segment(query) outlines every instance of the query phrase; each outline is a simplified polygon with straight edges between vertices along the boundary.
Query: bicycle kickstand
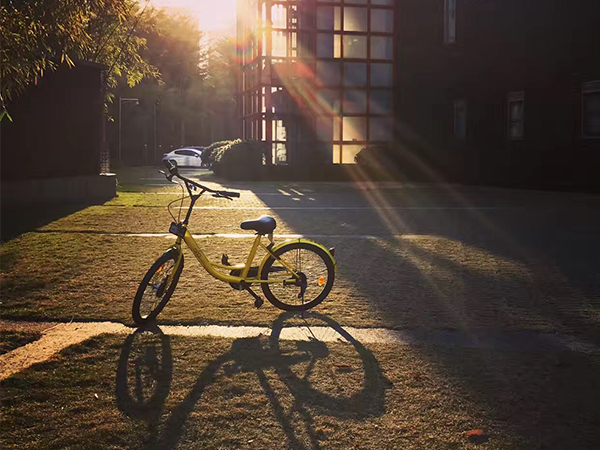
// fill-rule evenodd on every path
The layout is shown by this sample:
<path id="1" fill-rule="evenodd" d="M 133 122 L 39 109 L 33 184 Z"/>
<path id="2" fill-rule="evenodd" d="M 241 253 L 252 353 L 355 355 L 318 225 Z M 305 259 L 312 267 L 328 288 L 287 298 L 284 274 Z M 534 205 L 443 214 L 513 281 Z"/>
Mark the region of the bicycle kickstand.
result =
<path id="1" fill-rule="evenodd" d="M 244 289 L 250 293 L 255 300 L 254 302 L 254 306 L 257 308 L 259 308 L 264 304 L 264 300 L 257 294 L 248 286 L 244 286 Z"/>

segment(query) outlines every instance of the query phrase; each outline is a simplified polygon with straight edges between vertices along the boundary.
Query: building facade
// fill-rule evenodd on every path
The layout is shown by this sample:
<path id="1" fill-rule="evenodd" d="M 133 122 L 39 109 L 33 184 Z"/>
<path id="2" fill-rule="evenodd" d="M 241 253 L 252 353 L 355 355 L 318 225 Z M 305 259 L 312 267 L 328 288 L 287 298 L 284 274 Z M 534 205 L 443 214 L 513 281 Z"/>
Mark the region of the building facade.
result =
<path id="1" fill-rule="evenodd" d="M 8 212 L 12 208 L 32 204 L 44 205 L 50 202 L 100 202 L 116 196 L 116 177 L 104 173 L 108 170 L 102 163 L 108 156 L 103 152 L 104 136 L 104 99 L 103 72 L 107 66 L 77 60 L 73 69 L 63 66 L 54 72 L 50 71 L 9 103 L 8 108 L 13 121 L 3 120 L 0 124 L 1 186 L 1 200 L 3 215 L 8 218 L 7 225 L 12 228 L 15 221 L 9 219 L 15 215 Z"/>
<path id="2" fill-rule="evenodd" d="M 267 164 L 353 163 L 355 155 L 365 146 L 391 141 L 395 108 L 395 47 L 394 18 L 395 8 L 393 0 L 296 0 L 288 1 L 266 0 L 242 0 L 238 7 L 238 44 L 241 68 L 238 85 L 238 113 L 241 118 L 242 138 L 265 141 Z"/>
<path id="3" fill-rule="evenodd" d="M 473 183 L 542 186 L 600 186 L 597 170 L 600 163 L 600 2 L 593 0 L 564 1 L 556 0 L 400 0 L 397 26 L 400 31 L 398 101 L 397 122 L 399 129 L 417 136 L 424 144 L 419 150 L 440 176 L 450 180 Z"/>
<path id="4" fill-rule="evenodd" d="M 287 1 L 241 0 L 238 28 L 241 68 L 238 90 L 238 110 L 244 138 L 265 141 L 269 163 L 297 164 L 302 162 L 351 163 L 361 147 L 393 141 L 411 152 L 440 179 L 471 183 L 549 186 L 600 186 L 596 173 L 600 163 L 600 2 L 596 0 L 410 0 L 307 0 Z"/>

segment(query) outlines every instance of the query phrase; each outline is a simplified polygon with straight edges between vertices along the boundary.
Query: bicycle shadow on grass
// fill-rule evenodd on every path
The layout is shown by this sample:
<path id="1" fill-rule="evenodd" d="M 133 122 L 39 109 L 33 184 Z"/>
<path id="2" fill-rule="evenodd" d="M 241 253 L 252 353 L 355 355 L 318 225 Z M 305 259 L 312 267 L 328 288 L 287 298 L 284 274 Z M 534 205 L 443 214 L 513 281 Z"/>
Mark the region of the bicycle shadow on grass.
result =
<path id="1" fill-rule="evenodd" d="M 116 390 L 118 408 L 131 418 L 146 422 L 148 430 L 144 448 L 168 449 L 177 447 L 186 429 L 186 423 L 198 405 L 205 391 L 221 377 L 231 378 L 237 374 L 252 373 L 256 375 L 260 388 L 267 399 L 271 410 L 285 435 L 288 449 L 320 449 L 323 437 L 314 427 L 314 410 L 320 415 L 346 420 L 360 421 L 385 414 L 385 393 L 390 384 L 383 374 L 379 363 L 371 351 L 354 338 L 330 317 L 315 313 L 305 313 L 302 328 L 308 332 L 301 340 L 283 339 L 287 322 L 298 314 L 285 312 L 275 320 L 267 343 L 259 337 L 239 338 L 234 340 L 229 350 L 208 363 L 197 377 L 184 398 L 167 412 L 165 406 L 171 387 L 173 375 L 173 360 L 170 338 L 157 327 L 137 330 L 127 337 L 121 352 L 117 371 Z M 353 390 L 350 395 L 337 395 L 319 390 L 316 386 L 320 380 L 315 380 L 315 367 L 331 356 L 331 341 L 351 346 L 364 376 L 361 389 Z M 283 384 L 292 397 L 291 407 L 285 405 L 274 383 Z M 319 340 L 312 331 L 316 326 L 307 321 L 319 321 L 317 334 L 327 341 Z M 247 420 L 254 421 L 252 413 L 248 411 Z M 343 365 L 338 370 L 343 371 L 352 369 Z M 275 373 L 276 379 L 267 372 Z"/>

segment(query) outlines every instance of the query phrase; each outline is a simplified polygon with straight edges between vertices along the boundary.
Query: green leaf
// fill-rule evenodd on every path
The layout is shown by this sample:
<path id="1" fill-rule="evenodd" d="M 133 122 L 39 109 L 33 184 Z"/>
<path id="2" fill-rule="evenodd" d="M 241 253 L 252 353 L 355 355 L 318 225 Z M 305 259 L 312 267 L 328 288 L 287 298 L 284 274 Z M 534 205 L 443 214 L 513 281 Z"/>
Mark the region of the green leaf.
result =
<path id="1" fill-rule="evenodd" d="M 5 116 L 10 122 L 13 122 L 13 120 L 12 118 L 6 109 L 5 109 L 0 112 L 0 121 L 1 123 L 3 119 L 4 120 Z"/>

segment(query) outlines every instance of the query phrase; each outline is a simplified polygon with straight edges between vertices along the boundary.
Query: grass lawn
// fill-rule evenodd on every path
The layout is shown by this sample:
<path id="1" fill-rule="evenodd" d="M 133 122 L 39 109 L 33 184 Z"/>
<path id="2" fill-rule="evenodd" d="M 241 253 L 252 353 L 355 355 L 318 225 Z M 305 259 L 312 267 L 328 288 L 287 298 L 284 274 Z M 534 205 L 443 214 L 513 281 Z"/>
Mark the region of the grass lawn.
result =
<path id="1" fill-rule="evenodd" d="M 7 353 L 17 348 L 39 339 L 41 337 L 41 333 L 34 332 L 20 331 L 4 330 L 0 330 L 0 355 Z"/>
<path id="2" fill-rule="evenodd" d="M 600 325 L 600 300 L 576 289 L 558 267 L 543 261 L 528 264 L 492 253 L 478 246 L 471 246 L 447 238 L 422 236 L 402 239 L 357 240 L 338 238 L 323 239 L 326 245 L 335 245 L 339 269 L 333 291 L 317 311 L 330 315 L 345 325 L 463 329 L 507 329 L 593 333 Z M 173 241 L 165 238 L 148 238 L 72 233 L 29 233 L 4 244 L 1 251 L 3 317 L 36 320 L 113 320 L 131 324 L 130 307 L 138 285 L 148 267 Z M 192 323 L 269 324 L 280 311 L 267 303 L 261 310 L 254 310 L 250 296 L 210 277 L 186 249 L 186 267 L 173 297 L 159 318 L 161 323 Z M 232 262 L 242 262 L 252 243 L 250 239 L 211 238 L 200 240 L 211 260 L 219 260 L 223 252 L 229 253 Z"/>
<path id="3" fill-rule="evenodd" d="M 62 351 L 54 360 L 39 364 L 2 382 L 3 415 L 0 430 L 0 445 L 3 449 L 98 448 L 213 448 L 452 449 L 465 448 L 512 449 L 597 449 L 600 393 L 598 386 L 599 357 L 580 354 L 497 352 L 460 349 L 374 345 L 364 348 L 360 343 L 280 342 L 277 350 L 267 338 L 237 339 L 167 337 L 159 334 L 144 333 L 127 336 L 103 335 Z M 468 436 L 470 430 L 482 430 L 480 435 Z"/>
<path id="4" fill-rule="evenodd" d="M 318 309 L 346 325 L 462 329 L 509 329 L 591 334 L 597 337 L 600 327 L 600 280 L 596 269 L 600 263 L 600 239 L 588 230 L 597 222 L 580 219 L 574 211 L 562 215 L 532 210 L 480 212 L 429 210 L 316 210 L 277 209 L 271 213 L 278 221 L 277 232 L 323 234 L 318 240 L 335 248 L 339 269 L 333 291 Z M 4 318 L 39 320 L 115 320 L 131 324 L 130 309 L 135 290 L 147 269 L 174 239 L 119 236 L 110 233 L 166 233 L 171 220 L 163 206 L 177 195 L 173 187 L 145 188 L 145 192 L 122 192 L 107 204 L 83 209 L 3 244 L 0 252 L 2 304 Z M 248 294 L 237 292 L 206 274 L 187 250 L 186 268 L 171 302 L 158 319 L 164 323 L 219 323 L 268 325 L 279 312 L 268 304 L 256 311 Z M 208 206 L 274 207 L 314 204 L 325 206 L 367 204 L 357 189 L 347 184 L 321 186 L 259 183 L 241 186 L 242 198 L 234 202 L 206 197 Z M 269 211 L 213 209 L 194 211 L 191 232 L 240 233 L 239 222 Z M 231 262 L 242 262 L 251 245 L 251 239 L 210 238 L 200 241 L 210 258 L 219 261 L 222 253 L 229 253 Z M 369 194 L 403 198 L 390 205 L 412 204 L 410 198 L 425 197 L 417 204 L 433 204 L 425 191 L 389 189 Z M 351 234 L 406 233 L 402 238 L 353 239 Z"/>

